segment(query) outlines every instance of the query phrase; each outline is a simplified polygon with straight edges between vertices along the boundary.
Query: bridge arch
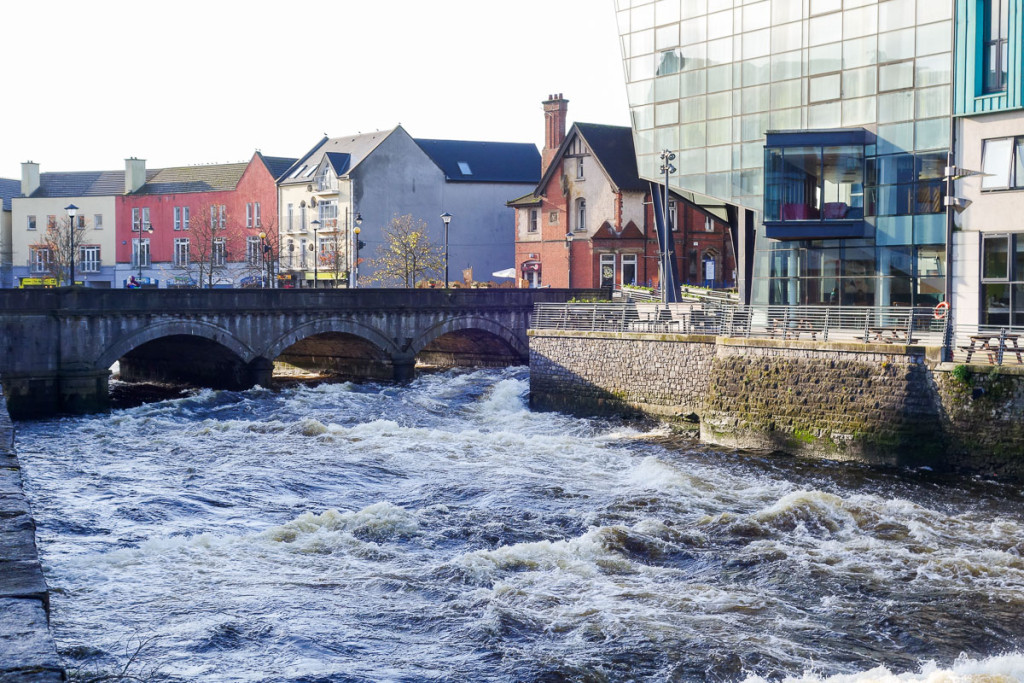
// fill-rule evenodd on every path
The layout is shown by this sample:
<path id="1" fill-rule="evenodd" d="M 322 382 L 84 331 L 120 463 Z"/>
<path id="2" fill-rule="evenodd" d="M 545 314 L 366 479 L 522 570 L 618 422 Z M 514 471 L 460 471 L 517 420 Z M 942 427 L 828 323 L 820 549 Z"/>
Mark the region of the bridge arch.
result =
<path id="1" fill-rule="evenodd" d="M 359 322 L 349 318 L 333 317 L 325 317 L 306 322 L 292 329 L 269 344 L 260 355 L 272 360 L 280 355 L 289 347 L 304 339 L 321 334 L 332 333 L 348 334 L 363 339 L 390 356 L 397 350 L 393 341 L 389 339 L 384 333 L 374 327 Z"/>
<path id="2" fill-rule="evenodd" d="M 142 345 L 162 338 L 176 336 L 191 336 L 200 337 L 219 344 L 236 355 L 243 363 L 251 362 L 257 355 L 248 345 L 238 339 L 229 331 L 223 327 L 203 321 L 169 321 L 144 326 L 117 339 L 100 354 L 93 363 L 96 370 L 106 370 L 116 361 Z"/>
<path id="3" fill-rule="evenodd" d="M 430 349 L 432 344 L 446 335 L 470 332 L 485 332 L 504 343 L 508 348 L 519 360 L 526 361 L 529 357 L 528 341 L 524 337 L 508 327 L 492 319 L 473 315 L 465 315 L 445 320 L 427 329 L 412 341 L 407 352 L 415 355 Z"/>

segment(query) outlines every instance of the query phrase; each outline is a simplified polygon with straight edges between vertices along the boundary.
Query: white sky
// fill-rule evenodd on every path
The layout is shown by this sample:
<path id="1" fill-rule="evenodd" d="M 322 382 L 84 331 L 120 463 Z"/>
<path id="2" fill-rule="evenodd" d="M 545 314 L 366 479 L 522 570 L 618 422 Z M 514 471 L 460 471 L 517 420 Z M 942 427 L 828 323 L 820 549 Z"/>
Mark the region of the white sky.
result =
<path id="1" fill-rule="evenodd" d="M 0 57 L 6 66 L 0 177 L 19 178 L 21 161 L 40 162 L 41 171 L 118 170 L 129 155 L 146 159 L 148 168 L 247 160 L 256 148 L 271 156 L 300 156 L 322 137 L 388 129 L 399 123 L 414 137 L 543 143 L 542 99 L 560 91 L 569 101 L 568 121 L 629 125 L 613 0 L 328 0 L 320 2 L 268 2 L 264 0 L 93 0 L 28 0 L 6 3 L 0 17 Z"/>

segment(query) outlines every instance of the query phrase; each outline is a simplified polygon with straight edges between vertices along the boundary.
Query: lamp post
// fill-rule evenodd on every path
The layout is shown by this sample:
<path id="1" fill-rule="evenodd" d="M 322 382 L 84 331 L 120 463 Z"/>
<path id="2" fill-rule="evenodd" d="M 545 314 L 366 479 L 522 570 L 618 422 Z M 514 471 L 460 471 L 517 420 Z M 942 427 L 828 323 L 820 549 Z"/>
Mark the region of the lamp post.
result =
<path id="1" fill-rule="evenodd" d="M 321 223 L 318 219 L 314 219 L 311 223 L 314 233 L 314 239 L 312 247 L 314 264 L 314 283 L 313 288 L 317 289 L 319 250 L 318 237 L 318 233 Z"/>
<path id="2" fill-rule="evenodd" d="M 448 231 L 450 222 L 453 215 L 446 211 L 440 216 L 444 224 L 444 251 L 445 273 L 445 289 L 447 290 L 449 286 L 449 276 L 448 265 L 449 261 L 448 240 Z"/>
<path id="3" fill-rule="evenodd" d="M 572 232 L 567 232 L 565 236 L 567 255 L 567 288 L 571 288 L 571 284 L 572 250 L 571 246 L 573 241 L 573 236 Z"/>
<path id="4" fill-rule="evenodd" d="M 74 238 L 76 228 L 75 221 L 78 211 L 78 207 L 73 204 L 69 204 L 65 209 L 69 217 L 69 229 L 68 233 L 69 251 L 69 276 L 70 274 L 69 286 L 74 286 L 75 282 L 74 274 L 75 252 L 75 242 Z"/>
<path id="5" fill-rule="evenodd" d="M 670 162 L 676 158 L 675 154 L 666 149 L 659 155 L 663 163 L 660 169 L 665 176 L 664 199 L 662 209 L 663 216 L 664 234 L 660 240 L 661 256 L 662 269 L 661 278 L 662 302 L 666 304 L 669 300 L 668 286 L 670 278 L 669 274 L 671 262 L 668 246 L 669 232 L 671 228 L 669 221 L 669 175 L 677 170 Z"/>
<path id="6" fill-rule="evenodd" d="M 267 236 L 266 232 L 261 231 L 258 236 L 261 242 L 261 258 L 263 259 L 264 267 L 264 275 L 265 279 L 261 277 L 261 288 L 265 288 L 270 281 L 272 265 L 272 249 L 266 240 Z M 267 257 L 269 253 L 270 258 Z"/>
<path id="7" fill-rule="evenodd" d="M 358 276 L 359 254 L 361 243 L 359 236 L 361 232 L 361 228 L 362 218 L 360 213 L 354 213 L 354 226 L 353 230 L 354 240 L 353 250 L 354 256 L 350 273 L 349 284 L 350 288 L 356 288 L 358 285 Z"/>

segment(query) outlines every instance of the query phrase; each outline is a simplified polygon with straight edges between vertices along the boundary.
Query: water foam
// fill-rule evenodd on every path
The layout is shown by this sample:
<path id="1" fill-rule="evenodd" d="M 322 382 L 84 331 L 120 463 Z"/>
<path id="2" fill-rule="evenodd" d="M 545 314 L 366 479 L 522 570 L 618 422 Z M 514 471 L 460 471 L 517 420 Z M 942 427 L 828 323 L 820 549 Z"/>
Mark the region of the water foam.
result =
<path id="1" fill-rule="evenodd" d="M 781 683 L 1018 683 L 1024 680 L 1024 655 L 1017 653 L 1009 655 L 999 656 L 978 660 L 962 657 L 945 669 L 934 662 L 925 663 L 918 672 L 895 674 L 883 665 L 864 672 L 852 674 L 843 674 L 823 677 L 813 673 L 806 673 L 798 677 L 784 677 Z M 744 679 L 743 683 L 769 683 L 759 676 L 752 676 Z"/>

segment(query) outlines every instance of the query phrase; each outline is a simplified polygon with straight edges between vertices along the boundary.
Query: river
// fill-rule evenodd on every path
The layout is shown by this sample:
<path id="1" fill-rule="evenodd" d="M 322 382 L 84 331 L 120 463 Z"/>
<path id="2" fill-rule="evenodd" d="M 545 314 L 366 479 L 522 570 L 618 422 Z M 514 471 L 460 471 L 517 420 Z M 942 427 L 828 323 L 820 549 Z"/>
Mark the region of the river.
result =
<path id="1" fill-rule="evenodd" d="M 426 374 L 407 386 L 332 384 L 240 392 L 208 391 L 99 415 L 18 424 L 17 445 L 37 520 L 41 556 L 51 590 L 53 634 L 68 665 L 81 680 L 127 669 L 140 680 L 237 682 L 592 681 L 1024 681 L 1024 492 L 1021 487 L 919 471 L 894 471 L 718 450 L 670 434 L 662 427 L 530 412 L 526 368 Z"/>

